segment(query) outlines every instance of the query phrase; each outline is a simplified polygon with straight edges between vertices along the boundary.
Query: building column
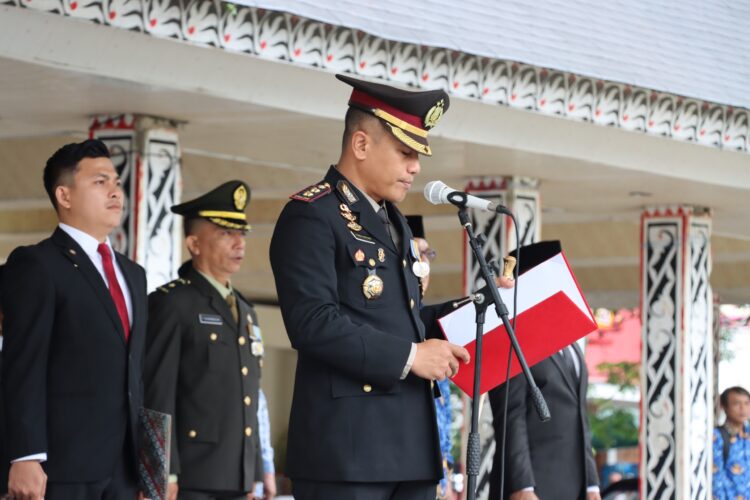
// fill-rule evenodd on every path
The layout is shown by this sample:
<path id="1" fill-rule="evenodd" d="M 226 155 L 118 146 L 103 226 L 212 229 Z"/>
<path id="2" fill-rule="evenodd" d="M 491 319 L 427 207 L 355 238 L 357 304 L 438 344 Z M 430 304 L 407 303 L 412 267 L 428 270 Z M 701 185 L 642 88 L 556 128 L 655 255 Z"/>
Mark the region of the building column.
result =
<path id="1" fill-rule="evenodd" d="M 145 267 L 149 291 L 175 278 L 181 261 L 181 227 L 175 215 L 170 211 L 170 207 L 179 202 L 182 188 L 180 162 L 180 150 L 176 123 L 166 120 L 147 116 L 122 114 L 118 115 L 93 117 L 90 127 L 90 136 L 103 141 L 108 147 L 115 167 L 120 176 L 125 194 L 125 208 L 122 224 L 110 236 L 114 248 Z"/>
<path id="2" fill-rule="evenodd" d="M 516 216 L 522 246 L 539 241 L 541 237 L 541 207 L 538 189 L 538 180 L 520 177 L 483 177 L 470 179 L 465 188 L 465 192 L 491 201 L 497 205 L 503 205 L 510 209 Z M 477 234 L 484 234 L 487 239 L 484 249 L 484 255 L 488 260 L 495 258 L 502 262 L 502 258 L 510 251 L 516 248 L 516 236 L 512 221 L 507 215 L 477 210 L 470 210 L 470 219 Z M 464 232 L 464 258 L 463 287 L 466 294 L 483 286 L 479 276 L 480 272 L 468 242 L 468 238 Z"/>
<path id="3" fill-rule="evenodd" d="M 641 383 L 641 498 L 652 500 L 695 500 L 709 498 L 711 489 L 711 436 L 713 424 L 713 391 L 714 363 L 713 302 L 709 280 L 711 268 L 710 252 L 711 218 L 709 209 L 689 206 L 649 208 L 643 212 L 641 220 L 642 242 L 641 259 L 642 362 Z"/>
<path id="4" fill-rule="evenodd" d="M 490 200 L 498 205 L 504 205 L 514 213 L 518 224 L 521 246 L 540 241 L 541 237 L 541 207 L 538 186 L 538 180 L 520 177 L 483 177 L 470 179 L 465 187 L 465 191 L 475 196 Z M 486 235 L 487 241 L 483 248 L 486 259 L 497 259 L 501 266 L 503 257 L 518 245 L 511 218 L 506 215 L 476 210 L 470 210 L 470 219 L 476 233 Z M 489 480 L 496 448 L 495 444 L 492 411 L 485 394 L 480 403 L 480 447 L 481 459 L 479 475 L 477 481 L 477 500 L 487 500 L 489 493 Z M 484 281 L 479 277 L 480 272 L 468 242 L 468 238 L 464 231 L 464 264 L 463 269 L 464 293 L 468 294 L 484 286 Z M 471 415 L 471 406 L 469 398 L 465 396 L 464 435 L 461 461 L 463 462 Z"/>

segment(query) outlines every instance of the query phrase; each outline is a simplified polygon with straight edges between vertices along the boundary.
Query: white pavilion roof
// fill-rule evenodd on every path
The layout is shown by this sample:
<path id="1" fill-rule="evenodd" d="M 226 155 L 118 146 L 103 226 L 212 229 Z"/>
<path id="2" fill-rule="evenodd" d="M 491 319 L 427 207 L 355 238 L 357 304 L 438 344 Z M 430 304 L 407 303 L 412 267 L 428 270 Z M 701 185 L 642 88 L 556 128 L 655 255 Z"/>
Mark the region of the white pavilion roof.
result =
<path id="1" fill-rule="evenodd" d="M 750 28 L 750 2 L 682 0 L 620 0 L 616 1 L 584 0 L 485 1 L 475 0 L 233 0 L 238 4 L 287 12 L 326 23 L 354 28 L 385 39 L 444 48 L 491 58 L 515 61 L 733 106 L 750 108 Z"/>

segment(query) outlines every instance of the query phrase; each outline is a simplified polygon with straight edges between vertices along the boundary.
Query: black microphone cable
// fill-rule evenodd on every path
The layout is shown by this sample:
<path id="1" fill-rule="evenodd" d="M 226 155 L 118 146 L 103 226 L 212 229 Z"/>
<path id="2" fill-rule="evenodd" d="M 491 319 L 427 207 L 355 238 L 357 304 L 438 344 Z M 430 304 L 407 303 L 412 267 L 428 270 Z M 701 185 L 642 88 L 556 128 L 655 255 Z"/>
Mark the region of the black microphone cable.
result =
<path id="1" fill-rule="evenodd" d="M 506 457 L 505 453 L 508 409 L 511 365 L 513 353 L 512 343 L 509 347 L 505 387 L 503 399 L 503 425 L 500 446 L 496 448 L 495 453 L 501 453 L 501 461 L 502 467 L 499 472 L 500 476 L 499 499 L 503 499 L 506 464 Z M 512 219 L 516 237 L 516 248 L 515 252 L 516 264 L 514 272 L 513 317 L 511 322 L 514 332 L 518 333 L 516 329 L 518 281 L 518 275 L 520 267 L 520 251 L 521 243 L 518 225 L 515 217 L 513 213 L 508 211 L 508 216 Z"/>

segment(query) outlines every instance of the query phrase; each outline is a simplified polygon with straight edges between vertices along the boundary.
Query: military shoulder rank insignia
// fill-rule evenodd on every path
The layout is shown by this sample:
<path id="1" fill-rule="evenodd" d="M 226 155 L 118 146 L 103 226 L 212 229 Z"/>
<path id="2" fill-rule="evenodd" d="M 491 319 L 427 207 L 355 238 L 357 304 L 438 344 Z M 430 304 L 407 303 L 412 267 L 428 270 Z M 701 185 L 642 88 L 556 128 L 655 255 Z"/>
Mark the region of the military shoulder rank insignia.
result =
<path id="1" fill-rule="evenodd" d="M 331 185 L 327 182 L 312 185 L 290 196 L 291 199 L 307 202 L 311 202 L 323 197 L 331 192 Z"/>
<path id="2" fill-rule="evenodd" d="M 168 293 L 174 289 L 185 285 L 189 285 L 191 282 L 188 280 L 182 278 L 178 278 L 157 288 L 160 292 L 164 293 Z"/>

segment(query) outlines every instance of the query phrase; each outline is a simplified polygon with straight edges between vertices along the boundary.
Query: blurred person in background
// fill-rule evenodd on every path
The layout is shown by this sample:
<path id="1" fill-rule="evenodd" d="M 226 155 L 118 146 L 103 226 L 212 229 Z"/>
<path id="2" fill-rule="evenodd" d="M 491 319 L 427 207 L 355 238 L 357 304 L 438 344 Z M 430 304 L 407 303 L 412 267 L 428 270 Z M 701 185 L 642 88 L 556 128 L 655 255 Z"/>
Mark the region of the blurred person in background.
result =
<path id="1" fill-rule="evenodd" d="M 452 416 L 452 411 L 450 399 L 450 382 L 448 377 L 435 382 L 440 392 L 440 397 L 435 398 L 435 402 L 443 470 L 443 477 L 440 481 L 437 488 L 437 500 L 454 499 L 451 479 L 455 463 L 452 453 L 452 436 L 451 432 Z M 419 253 L 419 261 L 413 264 L 418 267 L 416 273 L 420 278 L 420 285 L 421 295 L 423 299 L 429 286 L 430 276 L 430 264 L 436 256 L 436 251 L 431 248 L 425 237 L 423 218 L 419 215 L 407 215 L 406 219 L 414 237 Z"/>
<path id="2" fill-rule="evenodd" d="M 750 498 L 750 427 L 747 422 L 750 417 L 750 393 L 742 387 L 736 386 L 724 390 L 720 397 L 720 404 L 726 416 L 723 425 L 715 428 L 713 436 L 713 498 L 719 500 L 733 500 L 743 498 Z"/>

